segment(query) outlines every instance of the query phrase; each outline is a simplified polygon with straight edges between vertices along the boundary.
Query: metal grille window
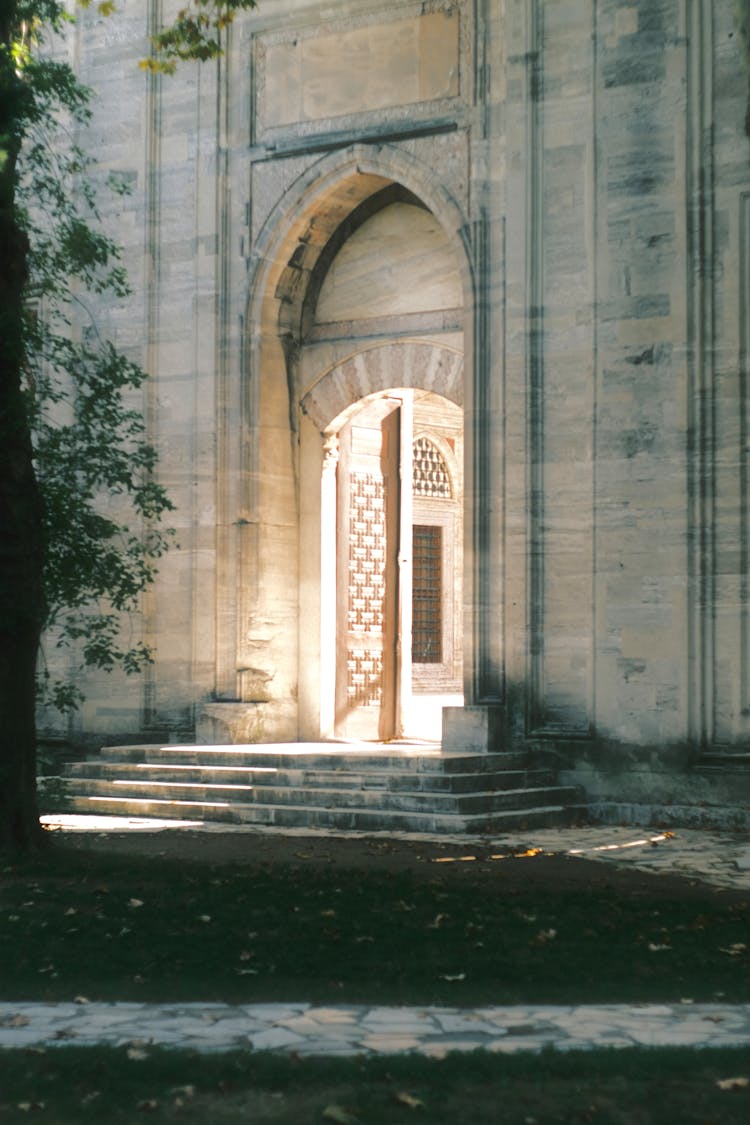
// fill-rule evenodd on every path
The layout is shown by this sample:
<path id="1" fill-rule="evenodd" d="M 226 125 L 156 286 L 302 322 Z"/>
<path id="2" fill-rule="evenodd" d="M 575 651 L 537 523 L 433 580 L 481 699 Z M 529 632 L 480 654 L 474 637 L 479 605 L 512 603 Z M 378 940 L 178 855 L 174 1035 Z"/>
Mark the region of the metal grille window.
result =
<path id="1" fill-rule="evenodd" d="M 451 481 L 444 457 L 433 441 L 424 436 L 420 436 L 413 442 L 413 496 L 447 499 L 452 499 Z"/>
<path id="2" fill-rule="evenodd" d="M 415 524 L 413 528 L 412 661 L 421 664 L 442 662 L 442 550 L 443 527 Z"/>

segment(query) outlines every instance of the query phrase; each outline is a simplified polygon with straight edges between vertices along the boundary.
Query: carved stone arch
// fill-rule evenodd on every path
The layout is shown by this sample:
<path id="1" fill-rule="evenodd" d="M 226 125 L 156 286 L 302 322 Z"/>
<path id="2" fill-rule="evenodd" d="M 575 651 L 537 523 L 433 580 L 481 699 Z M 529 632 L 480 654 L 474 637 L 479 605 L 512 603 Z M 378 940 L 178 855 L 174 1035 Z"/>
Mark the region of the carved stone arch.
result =
<path id="1" fill-rule="evenodd" d="M 300 327 L 308 280 L 323 250 L 339 225 L 369 196 L 393 184 L 404 187 L 435 215 L 453 246 L 463 285 L 465 310 L 471 310 L 474 299 L 474 271 L 469 219 L 432 169 L 416 158 L 391 145 L 354 145 L 345 150 L 325 156 L 300 175 L 269 214 L 257 239 L 248 266 L 250 281 L 247 323 L 252 326 L 261 322 L 264 303 L 270 296 L 284 302 L 282 321 L 289 329 L 293 320 L 291 310 L 298 314 Z"/>
<path id="2" fill-rule="evenodd" d="M 463 405 L 463 355 L 454 348 L 412 341 L 399 341 L 361 350 L 325 372 L 301 399 L 300 407 L 322 434 L 337 430 L 341 418 L 349 408 L 369 395 L 397 388 L 426 390 L 441 395 L 459 406 Z"/>

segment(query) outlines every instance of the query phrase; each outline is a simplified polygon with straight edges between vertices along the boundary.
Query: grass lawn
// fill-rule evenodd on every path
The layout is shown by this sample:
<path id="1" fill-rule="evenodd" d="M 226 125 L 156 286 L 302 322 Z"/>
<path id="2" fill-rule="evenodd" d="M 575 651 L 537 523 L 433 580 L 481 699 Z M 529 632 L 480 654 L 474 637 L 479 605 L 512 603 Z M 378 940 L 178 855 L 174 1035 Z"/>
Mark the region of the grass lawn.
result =
<path id="1" fill-rule="evenodd" d="M 343 840 L 169 832 L 158 836 L 53 837 L 48 855 L 23 861 L 0 856 L 0 1000 L 196 1000 L 240 1002 L 299 999 L 320 1003 L 451 1004 L 750 1000 L 750 905 L 741 894 L 568 858 L 377 840 Z M 127 1050 L 65 1047 L 0 1051 L 0 1122 L 47 1120 L 58 1125 L 139 1121 L 302 1125 L 400 1125 L 406 1122 L 517 1125 L 746 1125 L 750 1118 L 750 1086 L 721 1090 L 719 1080 L 750 1077 L 750 1050 L 629 1050 L 506 1056 L 477 1053 L 434 1061 L 411 1055 L 369 1059 L 299 1059 L 248 1052 L 205 1056 L 148 1047 L 131 1059 Z"/>
<path id="2" fill-rule="evenodd" d="M 248 837 L 235 837 L 243 853 L 211 861 L 207 837 L 173 837 L 178 856 L 108 851 L 105 846 L 76 848 L 54 837 L 48 857 L 0 866 L 0 999 L 53 1000 L 83 995 L 91 1000 L 228 1001 L 305 1000 L 318 1003 L 440 1004 L 541 1003 L 750 1000 L 750 904 L 740 895 L 557 856 L 493 859 L 489 853 L 461 863 L 460 849 L 411 847 L 395 863 L 382 842 L 360 841 L 358 857 L 328 840 L 325 855 L 302 839 L 279 838 L 259 852 Z"/>
<path id="3" fill-rule="evenodd" d="M 226 1122 L 283 1125 L 400 1125 L 421 1122 L 431 1125 L 553 1125 L 746 1125 L 750 1118 L 750 1087 L 722 1090 L 717 1082 L 750 1074 L 750 1053 L 743 1051 L 638 1050 L 504 1057 L 485 1054 L 453 1055 L 440 1062 L 406 1056 L 372 1060 L 302 1060 L 247 1054 L 196 1056 L 177 1051 L 152 1050 L 142 1059 L 130 1060 L 125 1050 L 64 1048 L 40 1054 L 0 1051 L 0 1120 L 5 1123 L 52 1120 L 56 1125 L 132 1122 L 142 1120 L 209 1125 Z"/>

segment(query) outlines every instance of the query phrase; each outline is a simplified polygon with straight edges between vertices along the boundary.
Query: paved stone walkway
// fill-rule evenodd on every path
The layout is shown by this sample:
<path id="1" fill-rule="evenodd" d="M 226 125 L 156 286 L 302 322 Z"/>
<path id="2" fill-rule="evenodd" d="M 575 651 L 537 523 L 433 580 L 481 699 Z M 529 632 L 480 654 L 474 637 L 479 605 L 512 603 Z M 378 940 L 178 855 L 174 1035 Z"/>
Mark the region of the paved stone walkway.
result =
<path id="1" fill-rule="evenodd" d="M 539 1051 L 547 1045 L 563 1051 L 604 1046 L 750 1046 L 750 1005 L 723 1004 L 617 1005 L 491 1007 L 468 1009 L 413 1007 L 394 1008 L 359 1006 L 316 1007 L 305 1003 L 267 1004 L 234 1006 L 221 1004 L 149 1005 L 134 1003 L 88 1003 L 81 997 L 77 1002 L 53 1004 L 0 1002 L 0 1049 L 108 1044 L 133 1052 L 136 1059 L 153 1044 L 207 1052 L 233 1049 L 272 1050 L 300 1055 L 373 1055 L 410 1051 L 438 1058 L 449 1052 L 482 1048 L 496 1052 Z M 455 842 L 459 851 L 476 842 L 509 849 L 522 845 L 613 863 L 626 864 L 645 871 L 679 874 L 721 886 L 750 890 L 750 842 L 747 835 L 687 829 L 669 833 L 621 827 L 534 830 L 527 834 L 502 838 L 435 837 L 444 843 Z M 71 831 L 164 830 L 176 824 L 131 818 L 56 817 L 45 818 L 50 827 Z M 185 826 L 200 831 L 255 831 L 259 829 L 185 822 Z M 287 835 L 369 835 L 286 830 Z M 426 839 L 404 834 L 400 838 Z"/>
<path id="2" fill-rule="evenodd" d="M 303 1003 L 240 1005 L 209 1004 L 147 1005 L 132 1003 L 0 1004 L 0 1048 L 110 1045 L 139 1053 L 157 1045 L 210 1053 L 232 1049 L 271 1050 L 303 1056 L 343 1056 L 414 1052 L 441 1059 L 449 1052 L 482 1048 L 495 1052 L 539 1051 L 548 1045 L 560 1050 L 636 1046 L 750 1046 L 750 1005 L 534 1006 L 463 1009 L 418 1007 L 314 1006 Z"/>

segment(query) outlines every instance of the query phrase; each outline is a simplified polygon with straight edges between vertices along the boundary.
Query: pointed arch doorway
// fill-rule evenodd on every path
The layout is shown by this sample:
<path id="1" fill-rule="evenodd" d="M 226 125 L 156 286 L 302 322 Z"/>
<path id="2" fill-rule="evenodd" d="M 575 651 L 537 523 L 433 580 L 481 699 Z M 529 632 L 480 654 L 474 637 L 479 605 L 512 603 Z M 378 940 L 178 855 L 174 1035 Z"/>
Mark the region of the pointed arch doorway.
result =
<path id="1" fill-rule="evenodd" d="M 394 388 L 359 401 L 328 441 L 329 450 L 336 448 L 335 496 L 330 488 L 322 524 L 335 528 L 335 544 L 323 543 L 329 571 L 322 576 L 335 590 L 335 644 L 328 647 L 335 655 L 333 735 L 348 740 L 385 741 L 402 738 L 439 739 L 442 707 L 462 698 L 462 411 L 440 395 L 421 390 Z"/>
<path id="2" fill-rule="evenodd" d="M 473 276 L 466 237 L 467 219 L 433 171 L 397 149 L 355 148 L 329 156 L 306 172 L 270 216 L 259 242 L 249 316 L 247 423 L 240 469 L 246 487 L 247 511 L 239 529 L 243 544 L 237 637 L 242 699 L 263 699 L 264 734 L 307 742 L 331 738 L 340 730 L 342 660 L 337 657 L 340 585 L 337 579 L 337 489 L 340 431 L 366 399 L 400 390 L 437 394 L 461 410 L 466 396 L 468 416 L 473 418 Z M 441 708 L 431 699 L 447 685 L 422 682 L 414 661 L 409 683 L 402 650 L 385 705 L 385 729 L 424 732 L 416 712 L 423 703 L 433 717 L 434 739 L 439 740 Z M 475 569 L 470 552 L 466 569 L 467 642 L 464 651 L 468 695 L 473 684 L 474 642 L 471 611 Z M 394 644 L 404 646 L 404 615 L 399 609 Z M 466 501 L 467 527 L 472 527 L 473 505 Z M 457 624 L 454 651 L 462 652 L 460 629 Z M 448 687 L 464 688 L 458 671 Z M 466 485 L 473 495 L 474 475 L 470 472 Z M 427 675 L 435 681 L 437 662 Z M 463 533 L 455 538 L 459 555 Z M 395 696 L 395 718 L 388 717 Z"/>

